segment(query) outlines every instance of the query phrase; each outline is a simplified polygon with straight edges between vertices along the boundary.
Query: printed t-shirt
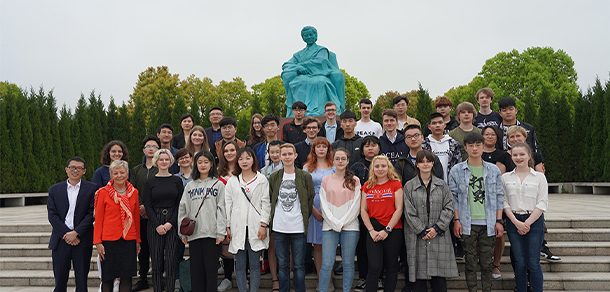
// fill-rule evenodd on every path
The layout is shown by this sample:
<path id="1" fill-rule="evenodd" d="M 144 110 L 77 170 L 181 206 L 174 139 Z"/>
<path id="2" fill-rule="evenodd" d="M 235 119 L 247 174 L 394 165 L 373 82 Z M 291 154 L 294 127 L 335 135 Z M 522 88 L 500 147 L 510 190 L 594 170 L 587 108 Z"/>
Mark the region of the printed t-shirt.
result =
<path id="1" fill-rule="evenodd" d="M 369 218 L 375 218 L 384 226 L 388 226 L 393 214 L 396 210 L 395 205 L 395 200 L 394 195 L 396 191 L 402 188 L 400 181 L 396 180 L 390 180 L 385 183 L 374 187 L 370 189 L 367 188 L 368 182 L 364 184 L 362 191 L 365 191 L 368 210 Z M 400 219 L 397 224 L 392 228 L 397 229 L 402 229 L 402 224 Z"/>
<path id="2" fill-rule="evenodd" d="M 275 209 L 275 214 L 273 220 L 273 231 L 284 233 L 303 233 L 305 232 L 300 202 L 298 195 L 296 186 L 295 173 L 291 174 L 284 173 L 282 181 L 280 185 L 279 194 Z"/>
<path id="3" fill-rule="evenodd" d="M 486 225 L 485 200 L 484 171 L 484 166 L 473 166 L 469 164 L 468 166 L 471 172 L 471 175 L 469 180 L 468 193 L 471 216 L 473 225 Z"/>
<path id="4" fill-rule="evenodd" d="M 376 122 L 371 120 L 371 121 L 367 123 L 361 122 L 363 121 L 358 121 L 354 131 L 357 135 L 361 137 L 365 137 L 371 135 L 375 136 L 379 138 L 383 134 L 383 130 L 380 124 Z"/>

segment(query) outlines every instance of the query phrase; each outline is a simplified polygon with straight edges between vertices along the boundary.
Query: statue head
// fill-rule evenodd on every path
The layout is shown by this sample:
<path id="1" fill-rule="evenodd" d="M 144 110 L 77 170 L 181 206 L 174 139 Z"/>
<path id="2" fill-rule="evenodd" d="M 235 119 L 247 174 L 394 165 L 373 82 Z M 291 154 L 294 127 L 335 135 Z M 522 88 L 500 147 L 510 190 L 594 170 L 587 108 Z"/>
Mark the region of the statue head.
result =
<path id="1" fill-rule="evenodd" d="M 314 27 L 310 26 L 307 26 L 302 29 L 301 34 L 303 41 L 310 45 L 314 44 L 317 40 L 317 31 Z"/>

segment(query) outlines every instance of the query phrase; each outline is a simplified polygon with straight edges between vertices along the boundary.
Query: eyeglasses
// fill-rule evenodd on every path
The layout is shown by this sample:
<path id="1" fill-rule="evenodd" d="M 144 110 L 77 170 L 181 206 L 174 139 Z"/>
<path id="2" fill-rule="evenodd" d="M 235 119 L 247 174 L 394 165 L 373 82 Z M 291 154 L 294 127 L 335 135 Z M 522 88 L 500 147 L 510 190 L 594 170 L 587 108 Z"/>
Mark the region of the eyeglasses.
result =
<path id="1" fill-rule="evenodd" d="M 182 161 L 189 160 L 190 158 L 190 156 L 186 155 L 188 156 L 183 156 L 178 159 L 178 161 Z"/>
<path id="2" fill-rule="evenodd" d="M 317 127 L 306 127 L 305 130 L 316 130 L 320 128 Z"/>
<path id="3" fill-rule="evenodd" d="M 420 137 L 422 135 L 420 134 L 416 134 L 412 135 L 408 135 L 407 134 L 406 139 L 412 140 L 410 139 L 416 139 Z"/>
<path id="4" fill-rule="evenodd" d="M 393 106 L 400 107 L 405 107 L 408 105 L 405 103 L 398 103 Z"/>
<path id="5" fill-rule="evenodd" d="M 73 171 L 75 170 L 77 171 L 81 171 L 85 169 L 85 167 L 75 166 L 68 166 L 67 168 Z"/>
<path id="6" fill-rule="evenodd" d="M 208 115 L 213 116 L 223 116 L 223 114 L 221 113 L 211 113 Z"/>
<path id="7" fill-rule="evenodd" d="M 158 149 L 158 147 L 156 146 L 145 146 L 144 149 Z"/>
<path id="8" fill-rule="evenodd" d="M 332 112 L 336 112 L 336 109 L 328 109 L 324 111 L 330 113 Z"/>

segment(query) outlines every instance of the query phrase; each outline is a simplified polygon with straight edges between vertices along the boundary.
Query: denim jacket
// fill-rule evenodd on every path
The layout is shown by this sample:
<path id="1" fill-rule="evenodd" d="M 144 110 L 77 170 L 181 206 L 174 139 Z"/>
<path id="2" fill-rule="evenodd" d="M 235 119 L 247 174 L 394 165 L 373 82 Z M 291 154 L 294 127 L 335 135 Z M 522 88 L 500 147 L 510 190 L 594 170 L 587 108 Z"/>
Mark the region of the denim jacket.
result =
<path id="1" fill-rule="evenodd" d="M 458 212 L 463 234 L 470 235 L 471 229 L 471 218 L 468 194 L 468 189 L 471 172 L 468 166 L 468 161 L 464 161 L 454 166 L 451 170 L 449 176 L 449 186 L 454 198 L 455 208 Z M 485 206 L 487 233 L 488 236 L 495 236 L 495 229 L 497 210 L 502 210 L 504 199 L 503 188 L 500 170 L 496 165 L 483 161 L 484 169 L 485 201 Z"/>

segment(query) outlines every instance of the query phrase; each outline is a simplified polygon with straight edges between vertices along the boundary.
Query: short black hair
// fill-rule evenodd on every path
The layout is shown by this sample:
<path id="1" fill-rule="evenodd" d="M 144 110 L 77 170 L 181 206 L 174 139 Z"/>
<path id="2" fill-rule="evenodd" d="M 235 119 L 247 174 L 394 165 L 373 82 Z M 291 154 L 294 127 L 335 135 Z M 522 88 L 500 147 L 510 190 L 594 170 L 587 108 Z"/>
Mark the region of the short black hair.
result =
<path id="1" fill-rule="evenodd" d="M 187 113 L 183 114 L 180 118 L 180 123 L 187 118 L 191 118 L 191 119 L 194 123 L 194 117 L 193 115 L 189 113 Z"/>
<path id="2" fill-rule="evenodd" d="M 225 117 L 221 119 L 219 123 L 219 126 L 222 127 L 226 125 L 234 125 L 232 126 L 237 127 L 237 122 L 235 118 L 231 117 Z"/>
<path id="3" fill-rule="evenodd" d="M 367 104 L 372 105 L 372 101 L 370 99 L 366 98 L 362 98 L 359 102 L 359 107 L 362 104 Z"/>
<path id="4" fill-rule="evenodd" d="M 504 97 L 498 101 L 498 105 L 500 110 L 504 108 L 506 108 L 512 106 L 516 108 L 516 102 L 514 98 L 510 97 Z"/>
<path id="5" fill-rule="evenodd" d="M 263 127 L 268 123 L 274 120 L 279 127 L 279 121 L 280 121 L 278 117 L 272 114 L 268 114 L 264 116 L 261 121 L 261 124 Z"/>
<path id="6" fill-rule="evenodd" d="M 397 104 L 398 103 L 402 100 L 404 100 L 408 106 L 409 102 L 408 98 L 404 96 L 399 95 L 397 96 L 393 99 L 393 105 Z"/>
<path id="7" fill-rule="evenodd" d="M 352 119 L 356 120 L 357 118 L 356 114 L 352 111 L 350 110 L 346 110 L 339 116 L 340 120 L 349 119 L 351 118 Z"/>
<path id="8" fill-rule="evenodd" d="M 293 103 L 291 109 L 302 109 L 307 110 L 307 105 L 301 101 L 298 101 Z"/>
<path id="9" fill-rule="evenodd" d="M 86 161 L 82 158 L 78 156 L 75 156 L 67 160 L 66 167 L 68 167 L 70 163 L 70 162 L 74 161 L 81 162 L 84 164 L 85 170 L 86 168 Z"/>
<path id="10" fill-rule="evenodd" d="M 443 115 L 437 112 L 432 113 L 429 117 L 429 121 L 433 120 L 432 119 L 438 118 L 440 118 L 438 117 L 443 118 Z"/>
<path id="11" fill-rule="evenodd" d="M 212 107 L 209 111 L 208 113 L 211 113 L 211 111 L 216 110 L 218 110 L 222 112 L 223 113 L 224 113 L 222 108 L 220 107 Z"/>
<path id="12" fill-rule="evenodd" d="M 484 143 L 484 138 L 480 133 L 476 132 L 471 132 L 465 136 L 463 141 L 465 145 L 479 143 Z"/>
<path id="13" fill-rule="evenodd" d="M 145 137 L 142 142 L 142 147 L 146 147 L 145 146 L 147 142 L 152 140 L 157 143 L 157 146 L 160 147 L 161 143 L 159 138 L 155 136 L 151 135 L 149 135 Z"/>
<path id="14" fill-rule="evenodd" d="M 409 125 L 404 129 L 403 133 L 406 133 L 406 131 L 414 129 L 420 130 L 419 131 L 421 135 L 423 133 L 421 127 L 419 125 L 415 124 L 411 124 Z"/>
<path id="15" fill-rule="evenodd" d="M 284 144 L 284 142 L 280 140 L 274 140 L 270 142 L 269 143 L 269 147 L 274 146 L 282 146 L 280 145 Z"/>
<path id="16" fill-rule="evenodd" d="M 171 130 L 173 134 L 174 130 L 170 123 L 165 123 L 163 124 L 162 125 L 158 127 L 157 132 L 159 134 L 160 134 L 162 129 L 166 128 Z"/>
<path id="17" fill-rule="evenodd" d="M 375 144 L 379 146 L 380 152 L 376 156 L 380 154 L 381 154 L 381 150 L 381 146 L 379 138 L 373 135 L 368 135 L 363 138 L 360 148 L 360 155 L 363 159 L 365 157 L 364 152 L 364 146 L 365 146 L 371 143 Z"/>

